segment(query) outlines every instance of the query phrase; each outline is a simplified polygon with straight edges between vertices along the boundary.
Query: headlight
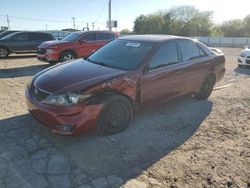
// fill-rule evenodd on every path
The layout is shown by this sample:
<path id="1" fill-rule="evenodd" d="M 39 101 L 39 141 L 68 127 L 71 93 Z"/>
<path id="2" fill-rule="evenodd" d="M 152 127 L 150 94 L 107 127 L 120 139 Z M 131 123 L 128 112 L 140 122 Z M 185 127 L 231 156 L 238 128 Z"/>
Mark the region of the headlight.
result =
<path id="1" fill-rule="evenodd" d="M 242 57 L 246 57 L 246 55 L 243 51 L 240 55 Z"/>
<path id="2" fill-rule="evenodd" d="M 47 54 L 51 54 L 54 53 L 54 49 L 47 49 L 46 52 Z"/>
<path id="3" fill-rule="evenodd" d="M 77 104 L 84 101 L 87 98 L 91 96 L 92 95 L 87 95 L 75 93 L 68 92 L 66 93 L 55 95 L 48 96 L 47 98 L 42 101 L 43 103 L 58 106 L 71 106 L 75 104 Z"/>

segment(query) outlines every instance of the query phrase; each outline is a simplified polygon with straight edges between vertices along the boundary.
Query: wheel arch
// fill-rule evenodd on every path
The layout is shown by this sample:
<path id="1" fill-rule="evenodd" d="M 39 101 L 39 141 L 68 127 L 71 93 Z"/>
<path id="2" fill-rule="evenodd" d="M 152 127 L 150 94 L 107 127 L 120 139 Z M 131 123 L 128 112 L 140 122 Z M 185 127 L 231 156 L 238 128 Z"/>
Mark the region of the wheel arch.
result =
<path id="1" fill-rule="evenodd" d="M 74 54 L 77 59 L 78 56 L 75 50 L 73 49 L 63 49 L 65 50 L 61 51 L 59 56 L 61 59 L 62 54 L 66 52 L 70 52 Z"/>
<path id="2" fill-rule="evenodd" d="M 118 95 L 122 96 L 128 100 L 131 104 L 131 105 L 134 112 L 137 108 L 137 104 L 135 100 L 130 96 L 118 90 L 111 88 L 107 89 L 104 89 L 106 90 L 99 91 L 93 94 L 90 98 L 88 102 L 90 103 L 88 104 L 96 104 L 101 103 L 103 98 L 111 95 Z"/>
<path id="3" fill-rule="evenodd" d="M 9 55 L 11 52 L 11 51 L 8 47 L 4 45 L 0 45 L 0 48 L 5 48 L 8 52 Z"/>

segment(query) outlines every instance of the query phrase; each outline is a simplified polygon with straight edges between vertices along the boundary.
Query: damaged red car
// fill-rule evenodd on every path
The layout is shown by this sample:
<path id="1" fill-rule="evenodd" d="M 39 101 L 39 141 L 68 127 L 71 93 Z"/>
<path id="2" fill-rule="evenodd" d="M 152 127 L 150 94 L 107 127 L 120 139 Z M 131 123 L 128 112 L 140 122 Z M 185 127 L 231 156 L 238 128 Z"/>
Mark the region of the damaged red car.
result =
<path id="1" fill-rule="evenodd" d="M 26 99 L 29 111 L 36 119 L 45 125 L 53 132 L 65 135 L 70 135 L 97 131 L 106 134 L 111 134 L 120 132 L 126 129 L 133 119 L 137 111 L 143 108 L 147 108 L 185 95 L 192 95 L 199 99 L 207 99 L 210 95 L 213 89 L 214 84 L 224 76 L 225 70 L 225 59 L 222 53 L 210 49 L 198 41 L 188 38 L 174 36 L 158 35 L 138 35 L 122 37 L 111 42 L 98 50 L 87 58 L 80 59 L 50 67 L 35 75 L 33 79 L 26 89 Z"/>

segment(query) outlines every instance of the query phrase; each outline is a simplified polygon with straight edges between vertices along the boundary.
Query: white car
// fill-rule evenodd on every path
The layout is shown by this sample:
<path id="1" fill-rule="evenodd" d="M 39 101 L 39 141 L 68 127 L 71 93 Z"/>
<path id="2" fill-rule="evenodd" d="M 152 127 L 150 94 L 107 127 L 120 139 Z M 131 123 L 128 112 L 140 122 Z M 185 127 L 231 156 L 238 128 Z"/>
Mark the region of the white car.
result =
<path id="1" fill-rule="evenodd" d="M 241 53 L 239 57 L 238 58 L 238 65 L 239 67 L 246 66 L 250 66 L 250 50 L 247 46 Z"/>

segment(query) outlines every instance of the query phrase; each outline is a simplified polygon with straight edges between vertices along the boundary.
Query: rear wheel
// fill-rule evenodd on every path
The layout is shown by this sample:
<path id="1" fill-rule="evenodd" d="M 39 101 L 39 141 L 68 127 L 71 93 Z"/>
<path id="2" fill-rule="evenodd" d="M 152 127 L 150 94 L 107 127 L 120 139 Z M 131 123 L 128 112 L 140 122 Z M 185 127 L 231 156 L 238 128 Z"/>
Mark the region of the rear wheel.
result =
<path id="1" fill-rule="evenodd" d="M 2 47 L 0 47 L 0 58 L 3 58 L 8 56 L 9 54 L 8 50 L 6 48 Z"/>
<path id="2" fill-rule="evenodd" d="M 60 57 L 60 62 L 63 62 L 72 60 L 76 58 L 76 55 L 74 53 L 70 51 L 65 51 L 67 52 L 63 52 Z"/>
<path id="3" fill-rule="evenodd" d="M 118 95 L 112 95 L 104 98 L 102 101 L 105 105 L 97 121 L 97 128 L 99 133 L 106 134 L 106 135 L 113 134 L 121 132 L 126 129 L 129 124 L 130 124 L 133 114 L 132 105 L 125 97 Z"/>
<path id="4" fill-rule="evenodd" d="M 216 79 L 214 75 L 209 75 L 204 81 L 201 87 L 199 92 L 194 96 L 198 99 L 206 100 L 210 95 L 211 94 L 216 81 Z"/>

